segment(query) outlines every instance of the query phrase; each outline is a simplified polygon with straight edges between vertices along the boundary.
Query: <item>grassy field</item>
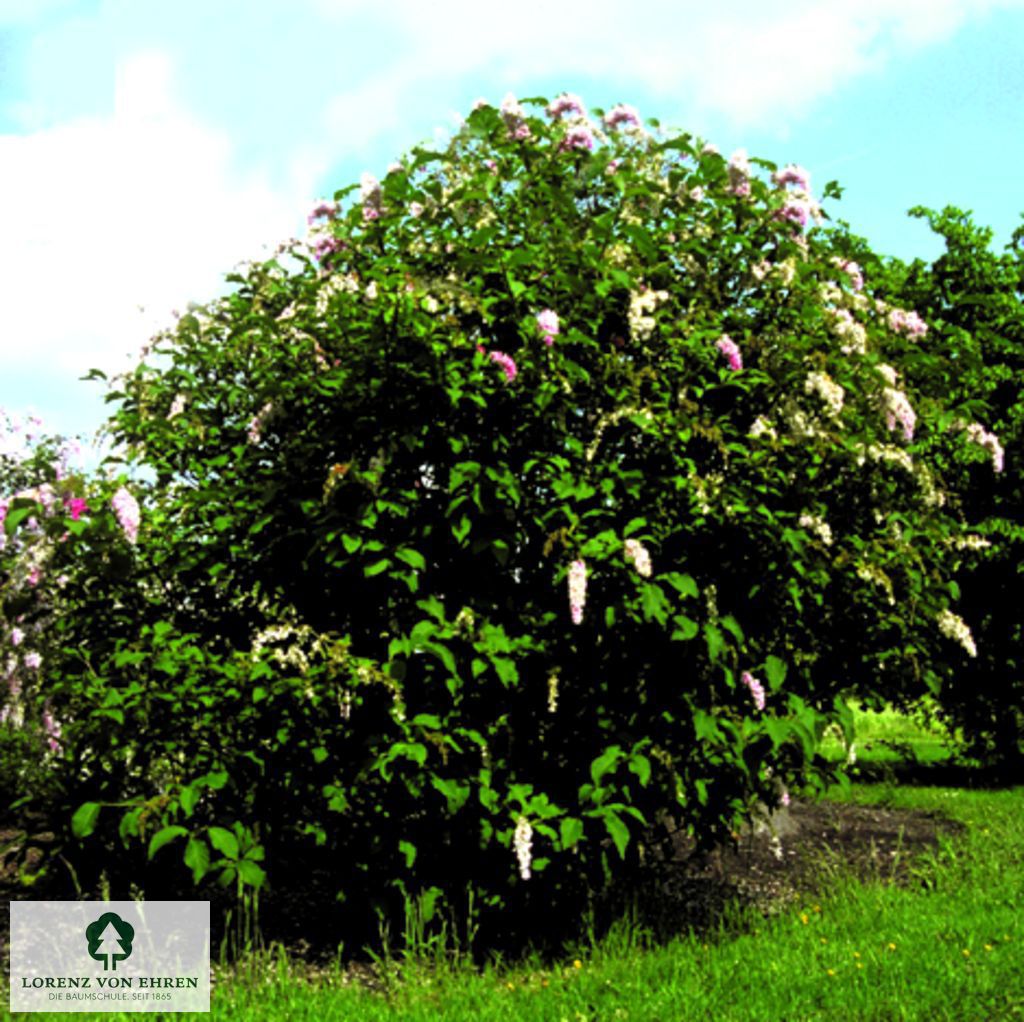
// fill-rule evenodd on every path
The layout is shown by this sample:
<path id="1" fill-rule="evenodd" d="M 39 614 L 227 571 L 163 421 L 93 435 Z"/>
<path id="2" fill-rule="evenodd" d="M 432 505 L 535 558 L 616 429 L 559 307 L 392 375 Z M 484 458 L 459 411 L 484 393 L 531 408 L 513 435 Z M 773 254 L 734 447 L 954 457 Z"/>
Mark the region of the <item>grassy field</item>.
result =
<path id="1" fill-rule="evenodd" d="M 601 941 L 568 950 L 561 962 L 492 963 L 482 969 L 428 955 L 378 963 L 370 985 L 342 968 L 311 972 L 280 954 L 250 958 L 217 980 L 210 1018 L 243 1022 L 259 1019 L 304 1020 L 550 1020 L 554 1022 L 730 1020 L 921 1020 L 963 1022 L 1024 1018 L 1024 790 L 897 786 L 891 783 L 855 784 L 845 797 L 860 803 L 937 811 L 963 823 L 968 830 L 958 838 L 941 838 L 938 847 L 914 862 L 909 885 L 857 881 L 834 867 L 827 895 L 807 899 L 769 920 L 739 913 L 714 934 L 690 935 L 656 946 L 636 924 L 623 923 Z M 907 742 L 920 759 L 929 755 L 935 735 L 893 714 L 863 718 L 866 761 L 893 751 L 881 741 Z"/>

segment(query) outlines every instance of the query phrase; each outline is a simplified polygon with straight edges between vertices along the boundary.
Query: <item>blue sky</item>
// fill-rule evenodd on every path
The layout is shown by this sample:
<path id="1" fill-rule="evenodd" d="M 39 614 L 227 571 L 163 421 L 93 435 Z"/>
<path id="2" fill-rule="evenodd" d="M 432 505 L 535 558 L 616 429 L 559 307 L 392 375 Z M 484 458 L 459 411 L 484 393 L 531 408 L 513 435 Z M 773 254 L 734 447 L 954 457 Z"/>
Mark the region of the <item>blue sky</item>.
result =
<path id="1" fill-rule="evenodd" d="M 514 5 L 448 0 L 379 0 L 371 4 L 349 0 L 0 0 L 0 408 L 38 412 L 53 431 L 91 432 L 104 420 L 103 388 L 76 379 L 93 366 L 120 371 L 175 309 L 216 295 L 225 271 L 288 236 L 301 235 L 309 203 L 370 171 L 380 175 L 406 149 L 446 128 L 477 99 L 577 92 L 593 107 L 629 101 L 650 117 L 708 138 L 727 154 L 734 149 L 809 168 L 816 189 L 836 178 L 846 193 L 826 208 L 886 254 L 933 257 L 940 249 L 926 227 L 904 215 L 913 204 L 967 208 L 1005 244 L 1024 211 L 1019 169 L 1024 161 L 1024 0 L 880 0 L 710 4 L 660 0 L 640 4 L 521 1 Z"/>

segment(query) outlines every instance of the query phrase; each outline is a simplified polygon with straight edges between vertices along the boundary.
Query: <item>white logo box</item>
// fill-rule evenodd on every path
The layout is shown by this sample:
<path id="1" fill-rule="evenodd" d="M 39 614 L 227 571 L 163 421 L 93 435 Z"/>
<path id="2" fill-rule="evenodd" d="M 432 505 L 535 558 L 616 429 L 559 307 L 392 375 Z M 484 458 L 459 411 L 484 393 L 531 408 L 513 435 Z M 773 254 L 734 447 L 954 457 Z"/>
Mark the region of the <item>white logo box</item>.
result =
<path id="1" fill-rule="evenodd" d="M 66 902 L 14 901 L 10 902 L 10 1011 L 93 1012 L 209 1012 L 210 995 L 210 914 L 208 901 L 154 901 Z"/>

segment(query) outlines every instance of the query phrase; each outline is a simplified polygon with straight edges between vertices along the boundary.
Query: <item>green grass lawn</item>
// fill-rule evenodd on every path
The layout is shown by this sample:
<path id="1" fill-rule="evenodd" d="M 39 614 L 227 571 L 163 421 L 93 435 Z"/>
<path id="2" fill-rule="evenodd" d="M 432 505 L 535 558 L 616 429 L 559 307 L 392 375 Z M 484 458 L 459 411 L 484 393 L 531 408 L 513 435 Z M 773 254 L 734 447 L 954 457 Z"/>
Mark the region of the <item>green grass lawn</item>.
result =
<path id="1" fill-rule="evenodd" d="M 938 811 L 966 824 L 967 830 L 916 861 L 911 886 L 897 887 L 881 882 L 860 883 L 837 871 L 825 895 L 801 903 L 771 919 L 738 916 L 714 935 L 680 937 L 660 947 L 645 939 L 642 930 L 624 923 L 595 945 L 569 950 L 562 962 L 493 963 L 483 968 L 426 959 L 388 962 L 378 971 L 379 986 L 372 990 L 341 968 L 315 974 L 280 955 L 251 958 L 217 980 L 210 1018 L 244 1022 L 257 1019 L 422 1020 L 547 1020 L 558 1022 L 714 1020 L 718 1022 L 921 1019 L 966 1022 L 1024 1018 L 1024 788 L 996 790 L 898 786 L 887 784 L 854 784 L 845 797 L 858 802 Z M 900 740 L 931 742 L 935 736 L 909 733 L 910 723 L 880 719 L 878 729 L 903 727 Z"/>
<path id="2" fill-rule="evenodd" d="M 940 725 L 927 723 L 890 709 L 876 710 L 864 709 L 853 703 L 856 737 L 854 741 L 855 761 L 860 764 L 911 763 L 924 764 L 951 760 L 957 739 Z M 838 760 L 845 759 L 848 751 L 838 734 L 830 732 L 823 741 L 821 751 L 827 757 Z"/>

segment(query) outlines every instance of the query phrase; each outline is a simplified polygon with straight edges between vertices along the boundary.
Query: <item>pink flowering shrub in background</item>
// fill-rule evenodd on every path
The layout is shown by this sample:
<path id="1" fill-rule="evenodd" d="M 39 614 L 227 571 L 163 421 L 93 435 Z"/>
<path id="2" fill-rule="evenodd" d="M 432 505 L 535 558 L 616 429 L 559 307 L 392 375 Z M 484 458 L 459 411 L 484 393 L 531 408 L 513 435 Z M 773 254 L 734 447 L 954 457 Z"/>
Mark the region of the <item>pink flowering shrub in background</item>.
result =
<path id="1" fill-rule="evenodd" d="M 946 409 L 940 443 L 929 440 L 947 494 L 968 525 L 968 534 L 953 541 L 946 555 L 952 585 L 958 594 L 955 628 L 946 615 L 944 634 L 960 658 L 956 682 L 941 688 L 936 710 L 950 726 L 961 728 L 973 755 L 1019 779 L 1024 773 L 1024 620 L 1019 609 L 1024 601 L 1024 529 L 1020 512 L 1024 504 L 1024 279 L 1024 228 L 1019 228 L 1003 252 L 993 250 L 992 231 L 974 224 L 969 215 L 953 206 L 937 211 L 916 207 L 910 215 L 924 219 L 943 243 L 943 251 L 931 261 L 881 259 L 855 238 L 843 237 L 842 244 L 860 273 L 876 283 L 876 310 L 888 318 L 884 350 L 903 364 L 901 394 L 891 394 L 886 411 L 905 434 L 917 435 L 913 411 L 941 403 Z"/>

